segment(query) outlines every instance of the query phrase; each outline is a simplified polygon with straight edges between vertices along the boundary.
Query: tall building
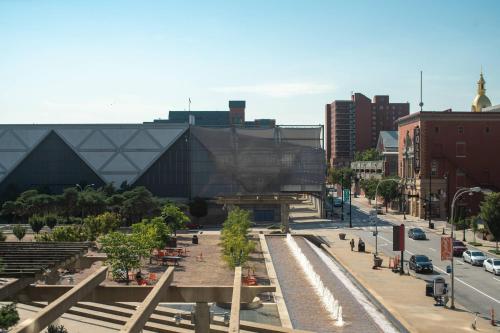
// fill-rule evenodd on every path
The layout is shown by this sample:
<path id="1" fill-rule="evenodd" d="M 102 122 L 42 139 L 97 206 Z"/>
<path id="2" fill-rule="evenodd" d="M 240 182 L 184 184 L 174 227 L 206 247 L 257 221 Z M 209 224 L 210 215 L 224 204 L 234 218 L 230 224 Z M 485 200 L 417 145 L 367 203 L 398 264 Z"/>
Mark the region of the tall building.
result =
<path id="1" fill-rule="evenodd" d="M 483 111 L 483 109 L 491 107 L 491 103 L 490 99 L 486 96 L 485 91 L 486 93 L 485 85 L 486 81 L 484 80 L 483 73 L 481 72 L 479 81 L 477 83 L 478 87 L 477 90 L 477 94 L 473 101 L 471 109 L 474 112 L 479 112 Z"/>
<path id="2" fill-rule="evenodd" d="M 399 118 L 409 114 L 409 103 L 389 103 L 389 95 L 376 95 L 372 100 L 360 93 L 355 93 L 351 96 L 351 100 L 335 100 L 331 104 L 327 104 L 325 109 L 326 143 L 326 148 L 327 160 L 330 165 L 340 167 L 350 165 L 356 151 L 362 151 L 371 148 L 375 148 L 379 137 L 380 131 L 391 131 L 398 130 L 395 121 Z"/>

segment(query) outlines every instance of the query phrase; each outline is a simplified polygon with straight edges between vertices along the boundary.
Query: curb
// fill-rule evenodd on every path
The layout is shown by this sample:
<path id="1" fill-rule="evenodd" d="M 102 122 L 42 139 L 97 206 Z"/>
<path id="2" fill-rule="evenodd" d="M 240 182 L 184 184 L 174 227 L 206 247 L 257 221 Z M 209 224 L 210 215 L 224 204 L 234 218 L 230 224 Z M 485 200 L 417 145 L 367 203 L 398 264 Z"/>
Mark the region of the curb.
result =
<path id="1" fill-rule="evenodd" d="M 343 264 L 341 260 L 336 257 L 325 245 L 321 245 L 321 247 L 332 259 L 339 267 L 343 273 L 347 275 L 352 282 L 375 306 L 391 323 L 396 329 L 403 333 L 409 333 L 416 330 L 411 331 L 407 328 L 412 326 L 403 319 L 399 319 L 390 312 L 388 308 L 377 299 L 376 295 L 380 298 L 373 290 L 368 290 L 368 288 L 364 286 L 356 276 L 347 266 Z M 405 324 L 401 323 L 404 322 Z"/>

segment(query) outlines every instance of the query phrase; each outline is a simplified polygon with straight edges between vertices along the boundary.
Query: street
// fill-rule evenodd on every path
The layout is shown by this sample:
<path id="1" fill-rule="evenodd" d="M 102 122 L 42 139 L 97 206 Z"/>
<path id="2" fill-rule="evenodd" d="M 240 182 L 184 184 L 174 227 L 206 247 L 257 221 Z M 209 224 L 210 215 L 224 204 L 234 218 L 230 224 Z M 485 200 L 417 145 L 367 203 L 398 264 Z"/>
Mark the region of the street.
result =
<path id="1" fill-rule="evenodd" d="M 489 318 L 492 307 L 496 314 L 500 314 L 500 277 L 484 271 L 483 267 L 473 266 L 463 262 L 463 258 L 455 257 L 455 301 L 473 312 L 479 312 L 481 316 Z M 441 235 L 438 230 L 431 230 L 421 222 L 412 221 L 410 215 L 405 222 L 405 240 L 406 250 L 404 254 L 405 262 L 414 254 L 422 254 L 428 256 L 432 261 L 434 268 L 434 274 L 416 274 L 418 278 L 430 281 L 436 276 L 444 276 L 451 290 L 450 278 L 446 271 L 446 266 L 451 265 L 450 261 L 440 261 L 440 241 Z M 356 245 L 359 237 L 375 248 L 375 238 L 373 234 L 375 226 L 369 222 L 369 208 L 356 204 L 353 200 L 352 213 L 352 221 L 353 229 L 348 230 L 357 236 Z M 385 215 L 378 215 L 378 251 L 389 256 L 394 256 L 400 253 L 392 251 L 392 225 L 400 225 L 402 221 L 398 216 Z M 291 224 L 294 230 L 301 230 L 314 229 L 314 233 L 328 237 L 329 229 L 349 228 L 348 203 L 344 208 L 345 218 L 343 222 L 336 218 L 333 222 L 310 223 L 299 222 Z M 415 240 L 408 238 L 407 232 L 410 227 L 420 227 L 426 232 L 427 240 Z M 415 274 L 412 270 L 410 274 Z"/>

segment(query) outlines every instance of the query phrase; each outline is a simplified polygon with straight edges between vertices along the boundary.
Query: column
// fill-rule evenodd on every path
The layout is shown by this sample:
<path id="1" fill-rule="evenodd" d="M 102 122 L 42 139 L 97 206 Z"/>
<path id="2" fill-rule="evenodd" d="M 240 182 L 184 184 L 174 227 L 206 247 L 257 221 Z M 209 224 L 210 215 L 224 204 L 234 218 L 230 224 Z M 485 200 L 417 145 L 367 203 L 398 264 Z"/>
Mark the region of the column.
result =
<path id="1" fill-rule="evenodd" d="M 195 311 L 195 333 L 209 333 L 210 331 L 210 315 L 208 303 L 204 302 L 196 302 Z"/>

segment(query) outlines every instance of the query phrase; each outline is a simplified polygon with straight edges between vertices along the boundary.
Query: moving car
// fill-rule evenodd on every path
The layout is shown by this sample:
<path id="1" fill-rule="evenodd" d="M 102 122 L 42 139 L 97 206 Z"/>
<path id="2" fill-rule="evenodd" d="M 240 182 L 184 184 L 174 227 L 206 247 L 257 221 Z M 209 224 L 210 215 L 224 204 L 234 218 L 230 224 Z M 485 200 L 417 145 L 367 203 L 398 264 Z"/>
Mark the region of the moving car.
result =
<path id="1" fill-rule="evenodd" d="M 464 262 L 467 262 L 473 265 L 483 266 L 483 262 L 487 259 L 483 252 L 475 250 L 466 250 L 463 254 L 463 258 Z"/>
<path id="2" fill-rule="evenodd" d="M 494 258 L 489 258 L 485 260 L 483 264 L 485 271 L 491 272 L 496 275 L 500 275 L 500 259 Z"/>
<path id="3" fill-rule="evenodd" d="M 432 260 L 430 260 L 427 256 L 423 255 L 413 255 L 410 257 L 409 264 L 409 268 L 413 270 L 418 273 L 423 272 L 433 272 L 433 267 Z"/>
<path id="4" fill-rule="evenodd" d="M 408 237 L 417 240 L 424 240 L 426 239 L 426 235 L 424 231 L 422 229 L 418 228 L 410 228 L 408 231 Z"/>
<path id="5" fill-rule="evenodd" d="M 462 241 L 454 240 L 453 241 L 453 256 L 462 256 L 463 254 L 467 249 L 467 248 L 463 242 Z"/>

